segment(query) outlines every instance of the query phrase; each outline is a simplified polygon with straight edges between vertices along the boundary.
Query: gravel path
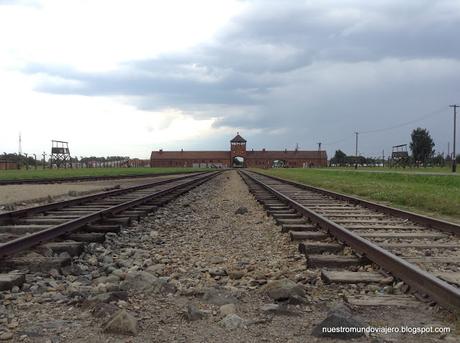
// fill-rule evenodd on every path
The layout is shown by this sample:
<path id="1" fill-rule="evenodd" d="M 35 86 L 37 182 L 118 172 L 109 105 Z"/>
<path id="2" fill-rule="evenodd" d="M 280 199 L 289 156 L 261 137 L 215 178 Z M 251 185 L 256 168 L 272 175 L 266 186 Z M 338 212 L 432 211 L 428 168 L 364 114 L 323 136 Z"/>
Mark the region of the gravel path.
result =
<path id="1" fill-rule="evenodd" d="M 312 329 L 327 316 L 327 312 L 347 293 L 367 293 L 366 285 L 343 286 L 323 285 L 316 271 L 306 269 L 305 258 L 296 252 L 296 247 L 256 202 L 237 173 L 233 171 L 221 175 L 172 202 L 135 226 L 122 231 L 119 236 L 109 234 L 104 244 L 89 243 L 84 254 L 74 259 L 73 266 L 61 272 L 28 275 L 28 284 L 20 290 L 1 293 L 2 303 L 0 307 L 0 334 L 14 334 L 15 341 L 34 342 L 294 342 L 321 342 L 325 340 L 311 336 Z M 397 326 L 405 324 L 412 326 L 455 326 L 443 319 L 444 313 L 434 313 L 424 305 L 414 309 L 360 310 L 355 313 L 368 324 L 376 326 Z M 416 336 L 418 342 L 454 342 L 459 337 L 434 335 Z M 415 336 L 389 336 L 374 339 L 374 342 L 388 342 L 411 341 Z M 125 309 L 127 313 L 119 312 L 119 322 L 104 324 L 118 309 Z M 136 333 L 125 336 L 111 332 L 123 327 Z M 369 338 L 363 337 L 353 342 L 369 342 Z"/>

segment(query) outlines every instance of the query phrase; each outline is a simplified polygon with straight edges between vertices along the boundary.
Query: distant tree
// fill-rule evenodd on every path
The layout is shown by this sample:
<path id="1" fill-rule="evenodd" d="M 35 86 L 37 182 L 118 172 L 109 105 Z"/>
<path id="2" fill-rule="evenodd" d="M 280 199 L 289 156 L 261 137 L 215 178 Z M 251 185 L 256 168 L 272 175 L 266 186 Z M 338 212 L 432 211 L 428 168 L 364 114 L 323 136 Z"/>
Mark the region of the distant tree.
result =
<path id="1" fill-rule="evenodd" d="M 460 164 L 460 155 L 457 155 L 456 158 L 456 163 Z"/>
<path id="2" fill-rule="evenodd" d="M 363 165 L 367 163 L 367 159 L 363 156 L 358 156 L 357 159 L 358 164 L 362 166 Z"/>
<path id="3" fill-rule="evenodd" d="M 331 159 L 331 163 L 334 164 L 338 165 L 342 165 L 345 163 L 347 155 L 342 151 L 339 149 L 340 150 L 336 150 L 334 157 Z"/>
<path id="4" fill-rule="evenodd" d="M 410 148 L 414 159 L 416 164 L 420 164 L 426 165 L 426 162 L 432 157 L 434 153 L 434 149 L 433 149 L 435 145 L 433 140 L 430 135 L 428 130 L 419 128 L 413 130 L 411 137 L 412 140 L 410 144 Z"/>
<path id="5" fill-rule="evenodd" d="M 439 153 L 434 157 L 432 158 L 431 163 L 436 166 L 441 166 L 441 167 L 445 166 L 445 163 L 446 161 L 443 155 Z"/>
<path id="6" fill-rule="evenodd" d="M 382 162 L 380 158 L 368 157 L 366 158 L 364 163 L 369 166 L 376 166 L 380 164 Z"/>

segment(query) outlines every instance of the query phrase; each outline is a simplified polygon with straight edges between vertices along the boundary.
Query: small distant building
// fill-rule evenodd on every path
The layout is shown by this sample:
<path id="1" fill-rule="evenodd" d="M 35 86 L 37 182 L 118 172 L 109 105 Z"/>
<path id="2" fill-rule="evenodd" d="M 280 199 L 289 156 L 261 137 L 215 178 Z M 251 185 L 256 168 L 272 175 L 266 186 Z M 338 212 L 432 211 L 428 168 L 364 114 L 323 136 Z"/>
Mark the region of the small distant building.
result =
<path id="1" fill-rule="evenodd" d="M 323 167 L 327 166 L 327 156 L 326 151 L 309 151 L 297 150 L 272 151 L 263 149 L 259 151 L 251 150 L 247 152 L 246 145 L 247 141 L 238 134 L 230 141 L 230 151 L 165 151 L 161 150 L 151 152 L 150 167 L 186 167 L 217 168 L 242 167 L 265 168 L 282 167 L 291 168 L 314 167 Z"/>
<path id="2" fill-rule="evenodd" d="M 0 170 L 8 170 L 19 169 L 18 167 L 18 163 L 16 162 L 11 161 L 7 160 L 0 160 Z"/>

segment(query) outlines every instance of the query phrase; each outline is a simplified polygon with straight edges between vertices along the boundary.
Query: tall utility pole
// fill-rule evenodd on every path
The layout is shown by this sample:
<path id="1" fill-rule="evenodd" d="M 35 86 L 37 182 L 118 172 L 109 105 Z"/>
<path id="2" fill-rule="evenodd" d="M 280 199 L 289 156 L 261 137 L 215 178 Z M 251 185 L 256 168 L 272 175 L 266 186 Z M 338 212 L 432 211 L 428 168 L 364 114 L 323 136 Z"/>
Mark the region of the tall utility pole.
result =
<path id="1" fill-rule="evenodd" d="M 356 137 L 355 148 L 355 159 L 356 157 L 355 163 L 356 161 L 355 165 L 355 169 L 359 168 L 358 167 L 358 138 L 359 132 L 355 132 Z"/>
<path id="2" fill-rule="evenodd" d="M 19 133 L 19 137 L 18 148 L 18 154 L 21 155 L 22 155 L 22 142 L 21 133 Z"/>
<path id="3" fill-rule="evenodd" d="M 382 167 L 386 166 L 385 165 L 385 153 L 383 149 L 382 151 Z"/>
<path id="4" fill-rule="evenodd" d="M 317 145 L 318 143 L 318 151 L 321 151 L 321 148 L 322 142 L 318 142 Z"/>
<path id="5" fill-rule="evenodd" d="M 452 168 L 452 172 L 455 173 L 456 171 L 456 109 L 460 106 L 455 104 L 453 105 L 448 106 L 451 107 L 454 109 L 454 124 L 453 133 L 453 149 Z"/>

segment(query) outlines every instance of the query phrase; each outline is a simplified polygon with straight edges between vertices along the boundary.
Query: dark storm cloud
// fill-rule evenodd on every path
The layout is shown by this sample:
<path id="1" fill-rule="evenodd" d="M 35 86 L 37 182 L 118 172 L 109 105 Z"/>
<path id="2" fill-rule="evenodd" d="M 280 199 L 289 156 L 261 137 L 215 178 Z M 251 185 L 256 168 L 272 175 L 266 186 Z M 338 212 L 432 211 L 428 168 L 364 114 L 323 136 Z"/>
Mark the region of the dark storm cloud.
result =
<path id="1" fill-rule="evenodd" d="M 23 70 L 28 73 L 42 74 L 70 81 L 70 82 L 57 82 L 53 79 L 42 82 L 37 89 L 43 92 L 62 94 L 76 94 L 100 96 L 109 95 L 141 96 L 140 105 L 150 109 L 167 106 L 173 107 L 181 105 L 212 104 L 251 104 L 255 102 L 253 98 L 267 93 L 271 85 L 268 81 L 251 77 L 243 73 L 222 71 L 224 75 L 212 75 L 212 71 L 204 70 L 200 65 L 193 65 L 171 64 L 167 61 L 160 60 L 126 64 L 117 71 L 106 73 L 84 73 L 69 69 L 51 67 L 39 65 L 30 65 Z"/>
<path id="2" fill-rule="evenodd" d="M 460 3 L 456 1 L 409 0 L 405 1 L 326 1 L 313 2 L 299 1 L 248 1 L 246 10 L 221 31 L 213 43 L 197 47 L 185 53 L 164 55 L 155 59 L 126 62 L 118 70 L 104 73 L 85 73 L 53 66 L 29 65 L 24 72 L 52 76 L 37 86 L 40 91 L 59 94 L 110 95 L 132 96 L 132 102 L 141 109 L 178 108 L 198 118 L 218 117 L 214 125 L 252 129 L 263 129 L 276 138 L 273 144 L 290 145 L 295 140 L 310 145 L 320 140 L 333 141 L 357 130 L 366 130 L 416 118 L 427 111 L 460 98 L 457 88 L 460 77 L 460 45 L 456 44 L 460 22 Z M 383 140 L 376 139 L 367 146 L 368 151 L 379 150 Z M 438 122 L 432 130 L 443 138 L 445 133 Z M 263 135 L 254 134 L 254 144 L 264 144 Z M 405 139 L 402 133 L 394 141 Z"/>

